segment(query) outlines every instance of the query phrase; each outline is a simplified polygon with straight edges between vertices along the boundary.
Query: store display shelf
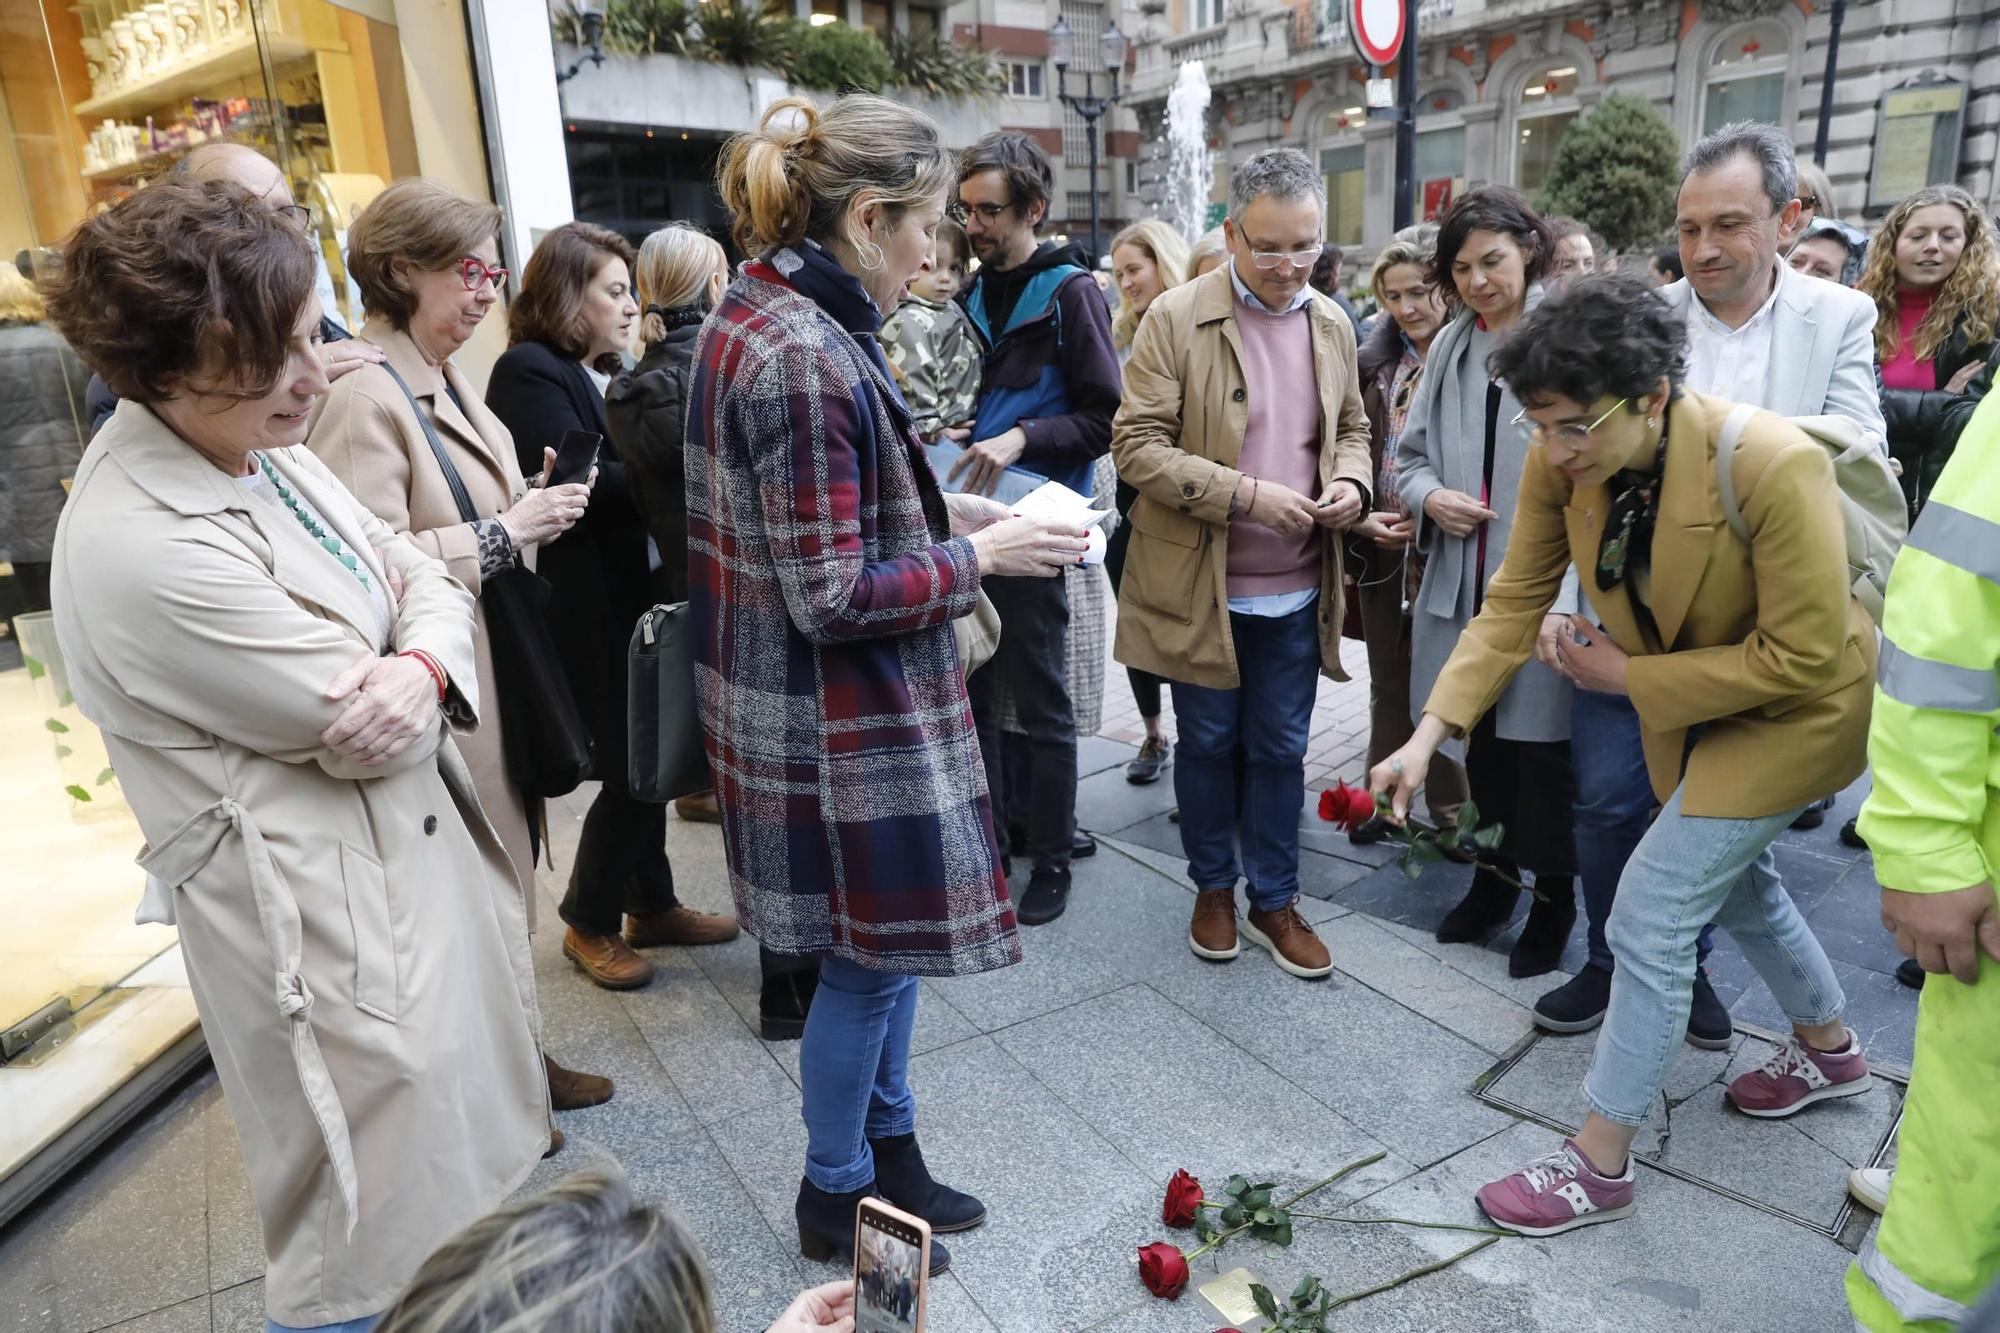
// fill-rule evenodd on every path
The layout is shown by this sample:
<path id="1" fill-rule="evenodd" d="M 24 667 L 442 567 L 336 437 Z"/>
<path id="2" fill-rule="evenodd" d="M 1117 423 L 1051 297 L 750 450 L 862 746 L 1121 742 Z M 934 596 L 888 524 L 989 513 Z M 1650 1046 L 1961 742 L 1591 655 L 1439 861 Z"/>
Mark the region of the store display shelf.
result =
<path id="1" fill-rule="evenodd" d="M 139 176 L 158 166 L 163 166 L 183 155 L 196 144 L 188 144 L 147 154 L 136 159 L 83 172 L 83 179 L 89 182 L 116 180 Z"/>
<path id="2" fill-rule="evenodd" d="M 192 94 L 209 90 L 219 81 L 256 74 L 261 66 L 255 35 L 247 32 L 224 43 L 205 56 L 139 84 L 94 97 L 73 107 L 78 117 L 99 117 L 128 115 L 162 107 Z M 273 65 L 311 55 L 312 47 L 301 39 L 272 33 L 268 40 Z"/>

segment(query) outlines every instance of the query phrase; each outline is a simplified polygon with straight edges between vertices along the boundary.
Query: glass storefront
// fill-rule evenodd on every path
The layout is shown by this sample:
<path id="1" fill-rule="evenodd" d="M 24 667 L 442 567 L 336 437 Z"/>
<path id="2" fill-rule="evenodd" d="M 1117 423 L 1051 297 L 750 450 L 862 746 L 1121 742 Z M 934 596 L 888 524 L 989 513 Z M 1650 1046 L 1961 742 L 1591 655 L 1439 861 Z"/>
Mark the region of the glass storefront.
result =
<path id="1" fill-rule="evenodd" d="M 405 6 L 423 33 L 399 32 L 395 0 L 0 0 L 0 263 L 31 277 L 57 264 L 62 239 L 78 222 L 144 186 L 204 142 L 249 143 L 281 166 L 297 202 L 308 206 L 324 262 L 321 299 L 351 329 L 362 316 L 342 260 L 347 225 L 391 180 L 421 172 L 455 175 L 458 189 L 487 177 L 476 79 L 425 82 L 422 125 L 414 125 L 406 69 L 428 78 L 447 39 L 472 56 L 462 16 L 440 31 L 428 9 Z M 81 370 L 39 318 L 32 290 L 0 271 L 0 366 L 32 365 L 39 384 L 62 378 L 25 425 L 13 404 L 0 415 L 0 820 L 8 851 L 0 861 L 0 910 L 10 926 L 0 952 L 0 1154 L 0 1222 L 46 1170 L 36 1157 L 63 1145 L 166 1052 L 195 1049 L 196 1019 L 171 927 L 133 924 L 143 882 L 134 861 L 143 841 L 93 726 L 75 710 L 45 607 L 53 521 L 88 436 Z M 404 43 L 429 55 L 410 65 Z"/>

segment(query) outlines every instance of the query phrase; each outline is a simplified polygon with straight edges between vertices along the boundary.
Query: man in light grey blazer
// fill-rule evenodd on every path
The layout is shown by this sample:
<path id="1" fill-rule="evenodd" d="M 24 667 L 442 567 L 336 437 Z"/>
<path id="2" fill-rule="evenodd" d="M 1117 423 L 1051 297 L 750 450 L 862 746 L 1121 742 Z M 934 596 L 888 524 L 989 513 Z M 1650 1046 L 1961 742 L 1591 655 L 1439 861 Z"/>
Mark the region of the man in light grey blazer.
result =
<path id="1" fill-rule="evenodd" d="M 1873 340 L 1875 303 L 1853 290 L 1791 270 L 1780 258 L 1780 243 L 1795 231 L 1800 210 L 1794 145 L 1774 126 L 1738 122 L 1703 138 L 1687 156 L 1678 198 L 1676 223 L 1685 277 L 1660 292 L 1688 321 L 1688 388 L 1793 417 L 1842 415 L 1883 436 Z M 1572 702 L 1572 756 L 1579 794 L 1574 823 L 1579 871 L 1588 922 L 1589 963 L 1574 979 L 1537 1000 L 1534 1021 L 1547 1030 L 1572 1034 L 1597 1027 L 1608 1003 L 1613 960 L 1604 933 L 1624 865 L 1649 826 L 1654 800 L 1645 765 L 1637 716 L 1628 697 L 1577 689 Z M 1688 1029 L 1689 1042 L 1712 1049 L 1727 1048 L 1731 1032 L 1730 1016 L 1698 966 Z M 1537 656 L 1560 671 L 1555 637 L 1567 622 L 1552 616 L 1546 621 Z M 1705 960 L 1712 931 L 1704 931 L 1697 953 Z"/>

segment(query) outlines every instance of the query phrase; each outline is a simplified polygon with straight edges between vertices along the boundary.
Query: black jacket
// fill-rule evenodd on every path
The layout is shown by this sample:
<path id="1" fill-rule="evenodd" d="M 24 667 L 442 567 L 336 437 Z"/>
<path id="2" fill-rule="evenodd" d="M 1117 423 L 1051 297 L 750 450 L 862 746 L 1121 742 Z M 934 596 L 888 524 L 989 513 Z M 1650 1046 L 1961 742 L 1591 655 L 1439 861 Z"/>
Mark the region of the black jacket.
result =
<path id="1" fill-rule="evenodd" d="M 705 312 L 692 306 L 666 312 L 667 336 L 651 346 L 636 368 L 615 376 L 606 396 L 606 417 L 639 509 L 661 557 L 660 585 L 662 598 L 673 603 L 687 599 L 687 517 L 683 450 L 694 346 Z"/>
<path id="2" fill-rule="evenodd" d="M 646 547 L 647 532 L 631 494 L 627 473 L 607 423 L 604 402 L 582 364 L 537 341 L 513 345 L 494 365 L 485 396 L 486 405 L 510 430 L 524 476 L 541 476 L 543 447 L 556 448 L 567 430 L 587 430 L 606 436 L 599 455 L 598 478 L 585 514 L 572 529 L 539 549 L 536 569 L 554 588 L 549 619 L 574 697 L 597 746 L 593 776 L 622 791 L 626 780 L 627 655 L 632 628 L 654 601 Z"/>
<path id="3" fill-rule="evenodd" d="M 0 322 L 0 559 L 40 564 L 51 560 L 56 527 L 66 496 L 61 480 L 73 476 L 83 451 L 78 418 L 84 379 L 83 367 L 58 331 L 43 323 Z"/>
<path id="4" fill-rule="evenodd" d="M 1926 390 L 1879 388 L 1890 454 L 1902 465 L 1901 483 L 1914 520 L 1950 457 L 1971 414 L 1994 381 L 1996 357 L 2000 357 L 2000 339 L 1968 347 L 1962 318 L 1933 359 L 1934 387 Z M 1985 366 L 1961 394 L 1946 393 L 1943 386 L 1964 366 L 1972 361 L 1985 361 Z"/>
<path id="5" fill-rule="evenodd" d="M 89 433 L 92 439 L 114 412 L 120 400 L 108 387 L 101 378 L 93 374 L 90 378 L 85 393 L 84 404 L 89 423 Z M 340 323 L 329 316 L 323 316 L 321 322 L 321 335 L 324 342 L 335 342 L 349 339 L 352 335 Z"/>

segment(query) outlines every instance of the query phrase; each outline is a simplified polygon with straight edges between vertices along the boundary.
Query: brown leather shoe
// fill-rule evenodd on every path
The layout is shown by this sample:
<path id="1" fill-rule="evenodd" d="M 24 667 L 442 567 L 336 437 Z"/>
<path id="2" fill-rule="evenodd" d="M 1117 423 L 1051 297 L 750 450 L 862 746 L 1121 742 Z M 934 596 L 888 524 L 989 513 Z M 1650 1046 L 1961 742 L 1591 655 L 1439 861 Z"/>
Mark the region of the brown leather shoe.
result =
<path id="1" fill-rule="evenodd" d="M 567 1141 L 562 1129 L 556 1128 L 551 1130 L 551 1135 L 549 1147 L 542 1156 L 546 1159 L 552 1157 L 561 1151 Z"/>
<path id="2" fill-rule="evenodd" d="M 1283 970 L 1301 978 L 1314 979 L 1325 977 L 1333 970 L 1329 951 L 1296 909 L 1296 899 L 1282 908 L 1268 912 L 1250 909 L 1243 927 L 1243 933 L 1271 953 L 1274 960 Z"/>
<path id="3" fill-rule="evenodd" d="M 571 926 L 565 933 L 562 946 L 565 956 L 574 962 L 595 982 L 602 987 L 615 990 L 634 989 L 646 986 L 652 979 L 654 970 L 651 963 L 634 952 L 621 935 L 586 934 Z"/>
<path id="4" fill-rule="evenodd" d="M 627 915 L 624 933 L 625 940 L 635 948 L 675 945 L 705 945 L 727 942 L 737 938 L 741 930 L 733 917 L 701 912 L 677 903 L 673 908 L 658 912 Z"/>
<path id="5" fill-rule="evenodd" d="M 713 790 L 679 798 L 672 803 L 681 819 L 691 822 L 714 824 L 720 824 L 722 820 Z"/>
<path id="6" fill-rule="evenodd" d="M 586 1074 L 568 1069 L 556 1063 L 544 1053 L 545 1071 L 553 1109 L 563 1111 L 579 1109 L 604 1103 L 613 1096 L 614 1086 L 610 1078 Z"/>
<path id="7" fill-rule="evenodd" d="M 1240 954 L 1234 888 L 1198 889 L 1188 937 L 1191 950 L 1198 956 L 1213 961 L 1231 961 Z"/>

